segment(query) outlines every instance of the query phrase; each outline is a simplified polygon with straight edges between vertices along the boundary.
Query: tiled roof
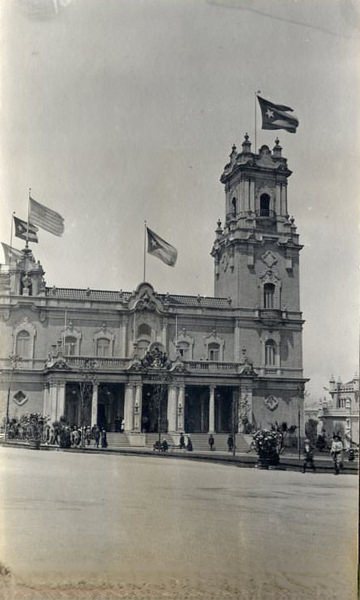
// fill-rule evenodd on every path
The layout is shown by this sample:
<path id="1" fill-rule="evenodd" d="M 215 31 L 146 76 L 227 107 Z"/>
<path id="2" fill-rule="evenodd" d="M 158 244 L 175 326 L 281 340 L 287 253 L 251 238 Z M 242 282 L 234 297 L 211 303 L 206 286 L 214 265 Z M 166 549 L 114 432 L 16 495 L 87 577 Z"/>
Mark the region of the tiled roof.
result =
<path id="1" fill-rule="evenodd" d="M 122 302 L 127 302 L 132 294 L 131 292 L 125 292 L 117 291 L 68 288 L 46 287 L 46 297 L 53 298 L 71 300 L 93 301 Z M 231 306 L 231 302 L 225 298 L 220 298 L 200 296 L 175 295 L 169 294 L 158 294 L 157 296 L 161 302 L 171 305 L 176 305 L 209 308 L 227 308 Z"/>

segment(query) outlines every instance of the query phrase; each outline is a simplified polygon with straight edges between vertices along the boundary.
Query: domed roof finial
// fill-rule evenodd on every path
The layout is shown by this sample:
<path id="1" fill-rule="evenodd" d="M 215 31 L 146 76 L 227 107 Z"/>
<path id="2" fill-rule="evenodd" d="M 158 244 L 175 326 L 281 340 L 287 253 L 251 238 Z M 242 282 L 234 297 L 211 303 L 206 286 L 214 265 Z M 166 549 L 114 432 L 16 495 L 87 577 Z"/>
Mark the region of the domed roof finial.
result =
<path id="1" fill-rule="evenodd" d="M 251 143 L 249 140 L 249 136 L 247 132 L 244 137 L 244 142 L 242 143 L 243 153 L 250 153 L 251 151 Z"/>
<path id="2" fill-rule="evenodd" d="M 281 157 L 282 147 L 280 146 L 280 142 L 278 136 L 275 140 L 275 144 L 273 148 L 273 157 L 275 158 L 279 158 Z"/>

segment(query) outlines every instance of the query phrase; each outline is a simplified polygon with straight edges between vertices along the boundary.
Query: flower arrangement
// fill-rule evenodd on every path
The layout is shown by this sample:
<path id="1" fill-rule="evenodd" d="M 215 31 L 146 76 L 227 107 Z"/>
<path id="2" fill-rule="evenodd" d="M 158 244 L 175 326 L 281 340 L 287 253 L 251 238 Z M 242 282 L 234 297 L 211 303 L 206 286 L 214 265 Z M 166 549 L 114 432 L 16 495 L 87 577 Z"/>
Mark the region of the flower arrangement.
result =
<path id="1" fill-rule="evenodd" d="M 253 443 L 256 451 L 259 457 L 259 464 L 270 465 L 277 465 L 279 462 L 279 454 L 281 442 L 279 431 L 262 429 L 257 431 L 253 434 Z"/>
<path id="2" fill-rule="evenodd" d="M 40 442 L 42 438 L 44 429 L 49 418 L 48 416 L 44 416 L 40 413 L 26 413 L 20 417 L 19 421 L 19 425 L 25 433 L 25 438 L 29 441 Z"/>

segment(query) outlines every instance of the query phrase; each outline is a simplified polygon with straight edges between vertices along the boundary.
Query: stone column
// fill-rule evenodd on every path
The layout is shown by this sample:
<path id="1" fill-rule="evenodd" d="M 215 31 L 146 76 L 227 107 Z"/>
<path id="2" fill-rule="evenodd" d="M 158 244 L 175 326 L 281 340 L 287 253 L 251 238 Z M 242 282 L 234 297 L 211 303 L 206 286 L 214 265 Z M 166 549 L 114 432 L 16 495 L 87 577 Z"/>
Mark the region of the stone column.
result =
<path id="1" fill-rule="evenodd" d="M 50 419 L 51 423 L 52 423 L 57 420 L 57 383 L 53 381 L 52 380 L 49 384 L 49 390 L 48 394 L 50 413 Z"/>
<path id="2" fill-rule="evenodd" d="M 98 385 L 97 383 L 93 383 L 92 393 L 91 414 L 91 426 L 93 426 L 97 424 L 98 404 Z"/>
<path id="3" fill-rule="evenodd" d="M 135 388 L 135 394 L 134 417 L 134 431 L 141 433 L 142 408 L 142 383 L 136 383 Z"/>
<path id="4" fill-rule="evenodd" d="M 214 385 L 210 385 L 209 408 L 209 433 L 215 433 L 215 387 Z"/>
<path id="5" fill-rule="evenodd" d="M 281 184 L 277 184 L 276 187 L 275 209 L 276 214 L 279 215 L 283 216 L 284 215 L 281 198 Z"/>
<path id="6" fill-rule="evenodd" d="M 249 187 L 249 209 L 250 211 L 255 212 L 255 182 L 252 180 L 250 180 Z"/>
<path id="7" fill-rule="evenodd" d="M 281 195 L 282 213 L 283 215 L 287 215 L 287 186 L 284 184 L 282 184 L 281 187 Z"/>
<path id="8" fill-rule="evenodd" d="M 50 416 L 51 412 L 50 407 L 49 388 L 49 384 L 45 382 L 43 393 L 43 415 L 48 416 Z"/>
<path id="9" fill-rule="evenodd" d="M 125 386 L 124 412 L 125 426 L 125 432 L 131 432 L 133 429 L 133 423 L 134 401 L 134 385 L 128 382 Z"/>
<path id="10" fill-rule="evenodd" d="M 65 413 L 65 382 L 58 382 L 57 387 L 57 420 L 59 420 Z"/>
<path id="11" fill-rule="evenodd" d="M 127 319 L 124 314 L 120 318 L 120 338 L 119 342 L 120 346 L 119 351 L 120 356 L 125 357 L 127 356 L 127 349 L 126 345 L 127 333 Z"/>
<path id="12" fill-rule="evenodd" d="M 250 211 L 250 180 L 248 179 L 246 180 L 245 181 L 245 208 L 247 212 Z"/>
<path id="13" fill-rule="evenodd" d="M 167 412 L 168 428 L 169 432 L 176 432 L 177 418 L 177 387 L 173 385 L 168 385 L 168 395 Z"/>
<path id="14" fill-rule="evenodd" d="M 234 340 L 234 361 L 239 363 L 241 354 L 240 353 L 240 321 L 239 319 L 235 319 Z"/>
<path id="15" fill-rule="evenodd" d="M 185 403 L 185 386 L 186 385 L 182 384 L 179 387 L 178 397 L 177 408 L 177 430 L 179 433 L 184 431 L 184 425 Z"/>

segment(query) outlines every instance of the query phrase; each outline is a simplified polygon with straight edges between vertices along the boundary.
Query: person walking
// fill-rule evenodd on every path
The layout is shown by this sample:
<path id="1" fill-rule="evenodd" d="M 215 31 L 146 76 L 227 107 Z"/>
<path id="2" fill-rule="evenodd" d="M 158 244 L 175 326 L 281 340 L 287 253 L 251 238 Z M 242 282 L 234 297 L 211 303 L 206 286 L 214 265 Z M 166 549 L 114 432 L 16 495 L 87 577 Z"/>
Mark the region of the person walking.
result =
<path id="1" fill-rule="evenodd" d="M 301 472 L 305 473 L 306 471 L 307 466 L 311 467 L 313 472 L 316 472 L 316 470 L 314 462 L 314 451 L 309 439 L 307 437 L 304 442 L 304 456 L 303 471 Z"/>
<path id="2" fill-rule="evenodd" d="M 183 433 L 181 433 L 179 441 L 180 449 L 185 449 L 185 438 Z"/>
<path id="3" fill-rule="evenodd" d="M 208 441 L 209 446 L 211 451 L 214 450 L 214 445 L 215 441 L 213 436 L 214 435 L 210 434 Z"/>
<path id="4" fill-rule="evenodd" d="M 233 437 L 230 433 L 227 440 L 228 450 L 230 452 L 232 452 L 234 445 Z"/>
<path id="5" fill-rule="evenodd" d="M 100 431 L 98 426 L 95 426 L 94 429 L 94 443 L 97 449 L 99 447 L 100 437 Z"/>
<path id="6" fill-rule="evenodd" d="M 107 437 L 106 430 L 104 429 L 102 429 L 101 434 L 101 447 L 103 448 L 107 448 L 108 444 L 107 441 Z"/>
<path id="7" fill-rule="evenodd" d="M 193 447 L 192 442 L 190 436 L 188 436 L 187 445 L 187 450 L 189 451 L 193 451 Z"/>
<path id="8" fill-rule="evenodd" d="M 334 464 L 334 470 L 336 475 L 340 473 L 340 467 L 342 467 L 342 463 L 343 445 L 340 435 L 336 434 L 333 437 L 332 443 L 330 451 L 330 456 L 331 454 Z"/>

